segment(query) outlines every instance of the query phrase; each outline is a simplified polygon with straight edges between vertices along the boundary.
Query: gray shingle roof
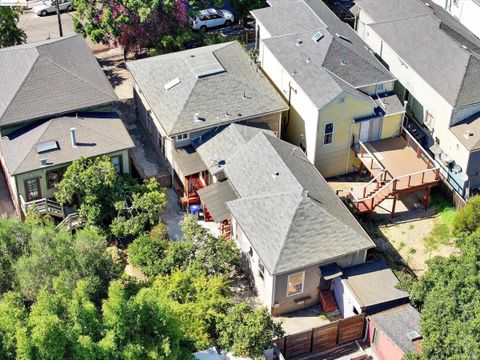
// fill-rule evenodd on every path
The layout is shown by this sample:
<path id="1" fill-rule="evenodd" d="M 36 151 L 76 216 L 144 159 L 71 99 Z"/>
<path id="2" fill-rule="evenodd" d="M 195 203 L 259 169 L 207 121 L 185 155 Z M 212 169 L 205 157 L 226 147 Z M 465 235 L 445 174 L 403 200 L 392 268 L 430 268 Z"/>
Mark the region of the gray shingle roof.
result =
<path id="1" fill-rule="evenodd" d="M 464 120 L 456 124 L 450 128 L 451 131 L 464 146 L 470 151 L 475 151 L 480 149 L 480 113 L 476 113 Z"/>
<path id="2" fill-rule="evenodd" d="M 238 42 L 230 42 L 129 62 L 127 65 L 146 100 L 161 122 L 162 126 L 169 135 L 200 129 L 209 128 L 259 115 L 286 110 L 288 106 L 262 73 L 247 55 Z M 208 76 L 198 76 L 196 59 L 201 57 L 202 63 L 224 71 Z M 181 82 L 167 91 L 164 86 L 176 78 Z M 194 122 L 197 112 L 202 121 Z"/>
<path id="3" fill-rule="evenodd" d="M 403 352 L 416 351 L 416 348 L 414 344 L 407 335 L 407 333 L 414 331 L 421 335 L 420 313 L 409 304 L 407 304 L 373 315 L 369 317 L 373 324 L 377 327 L 389 337 Z"/>
<path id="4" fill-rule="evenodd" d="M 229 180 L 224 181 L 214 183 L 204 188 L 198 190 L 197 192 L 202 202 L 205 206 L 215 222 L 219 223 L 225 220 L 230 218 L 230 213 L 227 206 L 227 202 L 232 201 L 239 197 L 231 186 Z"/>
<path id="5" fill-rule="evenodd" d="M 40 123 L 24 127 L 11 133 L 7 136 L 0 138 L 0 149 L 10 174 L 14 175 L 27 172 L 41 168 L 40 160 L 47 159 L 47 167 L 61 164 L 68 163 L 83 156 L 88 157 L 96 156 L 126 149 L 132 148 L 134 144 L 122 122 L 115 114 L 111 116 L 95 114 L 89 114 L 82 117 L 64 117 L 56 118 Z M 56 141 L 59 149 L 37 154 L 36 145 L 49 141 Z M 72 147 L 70 129 L 76 128 L 77 147 Z"/>
<path id="6" fill-rule="evenodd" d="M 173 159 L 173 164 L 174 168 L 180 172 L 183 177 L 198 173 L 202 171 L 207 170 L 207 167 L 193 147 L 190 145 L 185 147 L 174 149 L 171 151 Z"/>
<path id="7" fill-rule="evenodd" d="M 258 133 L 262 131 L 270 131 L 260 127 L 256 127 L 249 125 L 245 125 L 234 123 L 224 127 L 212 131 L 211 138 L 196 148 L 196 149 L 202 160 L 208 167 L 208 169 L 211 174 L 215 174 L 222 170 L 224 166 L 228 161 L 229 157 L 232 155 Z"/>
<path id="8" fill-rule="evenodd" d="M 370 262 L 343 269 L 343 274 L 342 279 L 352 292 L 359 303 L 361 307 L 368 307 L 386 303 L 402 299 L 408 300 L 408 293 L 395 287 L 399 282 L 395 275 L 382 259 L 377 261 Z"/>
<path id="9" fill-rule="evenodd" d="M 419 0 L 406 0 L 402 1 L 390 0 L 359 0 L 358 5 L 375 21 L 370 26 L 402 59 L 409 66 L 454 107 L 460 107 L 480 102 L 480 89 L 477 85 L 480 81 L 480 53 L 476 52 L 480 47 L 480 41 L 464 31 L 459 23 L 443 18 Z"/>
<path id="10" fill-rule="evenodd" d="M 230 158 L 225 168 L 226 175 L 241 198 L 228 203 L 229 208 L 247 237 L 271 274 L 281 273 L 307 266 L 321 263 L 333 258 L 354 252 L 374 247 L 373 243 L 358 223 L 335 194 L 324 179 L 299 148 L 265 133 L 260 132 Z"/>
<path id="11" fill-rule="evenodd" d="M 375 101 L 377 105 L 378 106 L 384 111 L 386 115 L 401 113 L 405 112 L 405 110 L 403 106 L 398 97 L 394 94 L 387 94 L 384 96 L 378 97 L 378 96 L 374 98 Z"/>
<path id="12" fill-rule="evenodd" d="M 107 104 L 118 100 L 108 80 L 82 37 L 78 35 L 58 39 L 0 49 L 0 127 L 59 114 L 63 114 Z"/>
<path id="13" fill-rule="evenodd" d="M 306 93 L 309 98 L 320 108 L 344 91 L 367 101 L 372 102 L 365 94 L 356 89 L 360 87 L 393 80 L 395 79 L 367 49 L 356 33 L 349 27 L 337 18 L 321 0 L 308 0 L 289 3 L 283 2 L 268 8 L 252 11 L 253 16 L 272 34 L 272 38 L 262 39 L 263 43 L 287 71 L 291 73 L 295 81 Z M 324 36 L 316 42 L 311 38 L 316 32 L 320 32 Z M 301 15 L 307 11 L 310 16 Z"/>

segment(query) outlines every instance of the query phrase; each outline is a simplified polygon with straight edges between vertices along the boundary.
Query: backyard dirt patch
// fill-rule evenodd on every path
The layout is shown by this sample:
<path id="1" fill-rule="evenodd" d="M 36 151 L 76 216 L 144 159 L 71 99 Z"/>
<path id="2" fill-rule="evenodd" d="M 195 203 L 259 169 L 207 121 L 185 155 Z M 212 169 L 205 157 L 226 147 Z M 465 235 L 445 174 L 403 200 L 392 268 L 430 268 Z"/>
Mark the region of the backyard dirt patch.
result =
<path id="1" fill-rule="evenodd" d="M 394 217 L 391 216 L 392 200 L 387 199 L 378 206 L 373 213 L 357 217 L 360 222 L 377 246 L 377 250 L 385 254 L 393 261 L 406 264 L 417 276 L 421 276 L 426 270 L 426 262 L 436 256 L 447 256 L 458 253 L 451 230 L 453 220 L 455 213 L 453 205 L 448 203 L 441 195 L 433 191 L 429 207 L 426 211 L 423 206 L 424 191 L 399 196 L 396 206 L 396 212 Z M 369 180 L 353 176 L 328 179 L 330 185 L 335 191 L 339 191 L 340 196 L 345 196 L 347 190 L 354 186 L 358 186 Z"/>

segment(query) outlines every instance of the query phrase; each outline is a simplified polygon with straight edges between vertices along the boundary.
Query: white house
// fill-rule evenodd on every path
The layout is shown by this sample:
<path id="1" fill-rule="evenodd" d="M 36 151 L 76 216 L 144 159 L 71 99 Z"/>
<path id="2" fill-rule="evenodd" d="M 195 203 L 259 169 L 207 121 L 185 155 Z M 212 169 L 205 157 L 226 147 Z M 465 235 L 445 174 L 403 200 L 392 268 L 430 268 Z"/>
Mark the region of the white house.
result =
<path id="1" fill-rule="evenodd" d="M 271 7 L 255 10 L 251 12 L 256 21 L 258 59 L 262 68 L 288 102 L 290 110 L 283 132 L 286 140 L 302 148 L 311 162 L 319 169 L 323 176 L 328 177 L 347 173 L 354 170 L 356 157 L 351 148 L 353 143 L 359 140 L 366 142 L 391 137 L 398 134 L 403 113 L 403 106 L 393 93 L 395 78 L 365 47 L 364 43 L 348 25 L 339 20 L 333 12 L 320 0 L 311 0 L 285 1 L 271 1 Z"/>
<path id="2" fill-rule="evenodd" d="M 466 27 L 476 36 L 480 38 L 480 0 L 431 0 L 436 4 L 440 6 L 444 9 L 450 14 L 457 19 Z"/>
<path id="3" fill-rule="evenodd" d="M 479 129 L 480 112 L 480 41 L 475 37 L 457 21 L 443 17 L 430 6 L 419 0 L 359 0 L 357 4 L 360 10 L 357 22 L 357 33 L 382 60 L 398 80 L 396 91 L 400 99 L 408 102 L 407 113 L 410 120 L 409 129 L 421 144 L 432 151 L 446 181 L 462 197 L 467 198 L 480 187 L 480 135 Z"/>

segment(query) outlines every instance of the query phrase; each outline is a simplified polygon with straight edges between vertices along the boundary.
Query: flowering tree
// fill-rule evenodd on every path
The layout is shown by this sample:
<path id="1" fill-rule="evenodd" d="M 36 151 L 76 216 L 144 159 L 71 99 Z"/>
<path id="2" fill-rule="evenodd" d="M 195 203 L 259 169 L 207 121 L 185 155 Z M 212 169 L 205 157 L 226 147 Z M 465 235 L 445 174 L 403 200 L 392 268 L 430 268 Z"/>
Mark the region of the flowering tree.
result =
<path id="1" fill-rule="evenodd" d="M 187 27 L 189 20 L 187 6 L 184 0 L 109 0 L 105 1 L 97 0 L 73 0 L 77 11 L 74 17 L 74 26 L 76 31 L 90 37 L 94 42 L 123 46 L 125 56 L 129 52 L 138 52 L 140 49 L 154 47 L 157 41 L 166 35 L 175 35 Z"/>

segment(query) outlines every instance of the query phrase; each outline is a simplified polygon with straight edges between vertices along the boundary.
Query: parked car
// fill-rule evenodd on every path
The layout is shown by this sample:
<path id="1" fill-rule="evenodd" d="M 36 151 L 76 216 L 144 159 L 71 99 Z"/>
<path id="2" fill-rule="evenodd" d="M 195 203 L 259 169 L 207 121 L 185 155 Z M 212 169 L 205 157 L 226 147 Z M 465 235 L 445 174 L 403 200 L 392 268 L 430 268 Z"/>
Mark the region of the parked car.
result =
<path id="1" fill-rule="evenodd" d="M 211 28 L 221 26 L 230 26 L 234 22 L 234 18 L 233 14 L 229 11 L 224 9 L 219 9 L 209 8 L 211 9 L 201 10 L 192 20 L 192 28 L 195 30 L 205 31 L 207 28 Z"/>
<path id="2" fill-rule="evenodd" d="M 69 0 L 47 0 L 33 7 L 33 12 L 38 15 L 41 16 L 45 16 L 51 13 L 55 13 L 56 11 L 56 1 L 59 1 L 59 5 L 60 11 L 73 11 L 74 9 L 72 2 Z"/>

